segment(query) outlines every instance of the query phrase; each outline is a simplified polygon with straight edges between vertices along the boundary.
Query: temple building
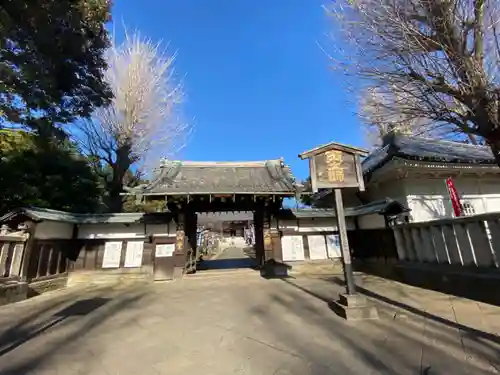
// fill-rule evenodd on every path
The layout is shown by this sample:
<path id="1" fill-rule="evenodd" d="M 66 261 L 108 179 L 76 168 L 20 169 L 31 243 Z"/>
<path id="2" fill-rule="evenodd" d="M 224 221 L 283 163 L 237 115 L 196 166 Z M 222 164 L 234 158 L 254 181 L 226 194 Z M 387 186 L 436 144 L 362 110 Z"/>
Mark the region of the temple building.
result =
<path id="1" fill-rule="evenodd" d="M 362 167 L 366 190 L 365 192 L 348 191 L 344 192 L 346 205 L 355 206 L 385 199 L 392 199 L 409 208 L 408 222 L 419 222 L 455 216 L 454 215 L 445 180 L 451 178 L 460 197 L 463 214 L 468 215 L 500 211 L 500 170 L 489 147 L 399 134 L 391 134 L 385 137 L 382 147 L 370 153 L 362 162 Z M 326 192 L 317 195 L 316 204 L 321 207 L 332 207 L 332 197 Z M 385 223 L 372 221 L 364 224 L 379 227 Z"/>

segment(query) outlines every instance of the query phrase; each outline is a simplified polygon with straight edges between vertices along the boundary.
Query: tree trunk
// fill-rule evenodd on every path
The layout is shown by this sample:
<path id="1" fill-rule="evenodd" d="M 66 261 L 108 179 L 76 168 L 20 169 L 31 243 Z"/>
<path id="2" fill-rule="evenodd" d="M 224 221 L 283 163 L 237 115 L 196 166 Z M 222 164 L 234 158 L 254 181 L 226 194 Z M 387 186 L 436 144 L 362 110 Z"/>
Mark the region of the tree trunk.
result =
<path id="1" fill-rule="evenodd" d="M 489 122 L 485 122 L 486 126 L 482 128 L 490 131 L 484 132 L 487 134 L 482 135 L 487 144 L 490 148 L 492 152 L 495 159 L 497 165 L 500 167 L 500 127 L 497 127 L 495 123 Z"/>
<path id="2" fill-rule="evenodd" d="M 113 179 L 107 183 L 108 196 L 107 201 L 107 206 L 108 212 L 117 213 L 122 212 L 123 208 L 123 198 L 120 194 L 122 191 L 122 186 L 120 182 L 119 183 L 119 178 L 115 167 L 113 167 Z M 115 179 L 115 175 L 117 176 Z"/>
<path id="3" fill-rule="evenodd" d="M 468 133 L 467 132 L 467 137 L 468 137 L 471 144 L 476 145 L 478 144 L 477 141 L 476 135 Z"/>
<path id="4" fill-rule="evenodd" d="M 113 174 L 112 179 L 107 182 L 108 199 L 107 206 L 109 212 L 118 213 L 123 211 L 124 198 L 121 194 L 123 191 L 123 183 L 125 175 L 132 163 L 131 160 L 131 149 L 130 145 L 126 145 L 119 147 L 116 153 L 116 162 L 111 166 Z"/>
<path id="5" fill-rule="evenodd" d="M 497 140 L 488 140 L 489 144 L 495 158 L 496 163 L 500 168 L 500 139 L 495 139 Z"/>

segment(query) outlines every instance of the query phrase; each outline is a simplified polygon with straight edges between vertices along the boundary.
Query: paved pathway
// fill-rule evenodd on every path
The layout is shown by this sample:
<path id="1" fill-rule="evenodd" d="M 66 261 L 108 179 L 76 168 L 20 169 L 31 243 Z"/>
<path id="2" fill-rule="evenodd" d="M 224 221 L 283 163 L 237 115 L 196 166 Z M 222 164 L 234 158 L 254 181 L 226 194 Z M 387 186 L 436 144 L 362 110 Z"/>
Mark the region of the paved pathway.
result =
<path id="1" fill-rule="evenodd" d="M 202 261 L 198 268 L 199 270 L 208 269 L 225 269 L 248 268 L 254 267 L 256 263 L 254 259 L 248 256 L 247 253 L 254 253 L 253 249 L 244 246 L 243 244 L 236 243 L 226 248 L 220 253 L 208 260 Z"/>
<path id="2" fill-rule="evenodd" d="M 382 310 L 381 320 L 358 323 L 346 322 L 334 315 L 325 303 L 342 290 L 336 277 L 312 278 L 300 277 L 283 280 L 264 280 L 256 273 L 246 278 L 236 277 L 210 278 L 132 287 L 79 290 L 74 289 L 52 293 L 20 303 L 0 308 L 0 375 L 72 375 L 77 374 L 122 375 L 183 375 L 190 374 L 223 375 L 237 374 L 268 375 L 383 374 L 387 375 L 426 374 L 459 375 L 464 374 L 497 373 L 495 367 L 500 368 L 500 308 L 426 291 L 373 277 L 364 277 L 362 283 L 364 289 Z"/>
<path id="3" fill-rule="evenodd" d="M 244 259 L 249 258 L 245 255 L 244 251 L 244 247 L 235 246 L 231 246 L 227 248 L 216 258 L 219 259 Z"/>

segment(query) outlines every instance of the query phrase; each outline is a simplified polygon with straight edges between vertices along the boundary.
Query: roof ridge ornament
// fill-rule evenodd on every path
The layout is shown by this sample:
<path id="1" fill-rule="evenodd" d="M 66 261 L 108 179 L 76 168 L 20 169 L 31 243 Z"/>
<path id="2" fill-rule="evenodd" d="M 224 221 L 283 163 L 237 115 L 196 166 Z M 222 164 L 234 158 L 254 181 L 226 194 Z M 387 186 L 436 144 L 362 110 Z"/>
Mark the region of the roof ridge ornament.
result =
<path id="1" fill-rule="evenodd" d="M 288 187 L 298 193 L 299 189 L 295 182 L 295 178 L 292 173 L 290 168 L 284 163 L 283 157 L 275 160 L 270 160 L 266 161 L 266 167 L 271 177 L 275 180 L 284 182 Z"/>
<path id="2" fill-rule="evenodd" d="M 158 185 L 163 182 L 172 183 L 179 173 L 182 166 L 182 162 L 177 160 L 175 161 L 171 161 L 165 158 L 161 160 L 161 164 L 159 168 L 159 172 L 157 176 L 146 188 L 149 189 L 153 189 Z"/>
<path id="3" fill-rule="evenodd" d="M 282 165 L 280 161 L 278 160 L 267 160 L 265 164 L 266 167 L 271 176 L 274 180 L 278 180 L 282 179 Z"/>

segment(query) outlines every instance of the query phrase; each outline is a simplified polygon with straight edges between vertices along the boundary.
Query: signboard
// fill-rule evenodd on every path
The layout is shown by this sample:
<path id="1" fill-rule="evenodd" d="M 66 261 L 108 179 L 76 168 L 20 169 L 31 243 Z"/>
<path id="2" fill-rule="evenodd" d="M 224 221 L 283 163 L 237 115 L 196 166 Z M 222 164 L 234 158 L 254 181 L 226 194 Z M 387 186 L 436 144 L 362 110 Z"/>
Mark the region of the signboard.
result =
<path id="1" fill-rule="evenodd" d="M 155 257 L 169 257 L 173 256 L 175 249 L 175 244 L 157 244 L 156 247 L 155 253 Z"/>
<path id="2" fill-rule="evenodd" d="M 311 260 L 320 260 L 327 259 L 327 251 L 325 239 L 325 235 L 309 235 L 308 238 L 309 251 L 309 255 Z"/>
<path id="3" fill-rule="evenodd" d="M 122 241 L 113 241 L 111 242 L 106 242 L 105 245 L 103 259 L 102 268 L 118 268 L 120 265 L 121 254 L 122 248 Z"/>
<path id="4" fill-rule="evenodd" d="M 326 236 L 327 246 L 328 257 L 331 258 L 341 258 L 340 239 L 338 234 L 333 234 L 335 235 L 328 235 Z"/>
<path id="5" fill-rule="evenodd" d="M 143 252 L 144 242 L 142 241 L 128 241 L 126 247 L 126 254 L 125 258 L 124 267 L 141 267 L 142 265 Z"/>
<path id="6" fill-rule="evenodd" d="M 358 173 L 357 168 L 359 168 L 356 155 L 339 150 L 331 150 L 323 153 L 312 156 L 310 160 L 311 166 L 311 176 L 315 189 L 330 188 L 359 187 Z"/>
<path id="7" fill-rule="evenodd" d="M 282 244 L 282 253 L 283 261 L 297 261 L 304 260 L 304 252 L 303 241 L 302 236 L 283 236 L 281 240 Z"/>
<path id="8" fill-rule="evenodd" d="M 269 229 L 265 229 L 264 232 L 264 245 L 266 249 L 269 248 L 271 248 L 272 244 L 272 240 L 270 231 Z"/>
<path id="9" fill-rule="evenodd" d="M 181 254 L 184 249 L 184 231 L 180 230 L 182 231 L 178 231 L 177 230 L 176 235 L 177 251 Z"/>
<path id="10" fill-rule="evenodd" d="M 332 142 L 330 143 L 299 154 L 300 159 L 309 159 L 310 165 L 311 184 L 313 192 L 318 192 L 318 189 L 333 189 L 335 200 L 335 207 L 337 225 L 340 242 L 340 252 L 344 268 L 347 294 L 351 295 L 356 293 L 348 241 L 345 214 L 342 198 L 342 188 L 357 188 L 361 191 L 364 191 L 364 184 L 361 167 L 360 156 L 366 156 L 369 151 L 354 147 Z M 332 252 L 336 249 L 336 244 L 330 238 L 328 241 L 328 250 Z"/>

